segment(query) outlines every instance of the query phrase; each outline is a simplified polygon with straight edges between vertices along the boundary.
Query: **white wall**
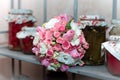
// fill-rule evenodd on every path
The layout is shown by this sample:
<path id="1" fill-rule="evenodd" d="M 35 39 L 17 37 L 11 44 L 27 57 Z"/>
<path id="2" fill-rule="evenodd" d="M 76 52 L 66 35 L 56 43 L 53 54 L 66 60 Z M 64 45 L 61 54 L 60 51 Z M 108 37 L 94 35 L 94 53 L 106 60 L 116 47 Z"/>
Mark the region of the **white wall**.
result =
<path id="1" fill-rule="evenodd" d="M 0 0 L 0 32 L 1 30 L 5 30 L 9 27 L 7 27 L 7 23 L 4 18 L 5 18 L 5 17 L 8 13 L 8 12 L 10 9 L 10 0 Z"/>
<path id="2" fill-rule="evenodd" d="M 5 17 L 8 13 L 8 12 L 10 9 L 10 0 L 0 0 L 0 31 L 3 31 L 8 30 L 8 25 L 4 18 L 5 18 Z M 7 34 L 0 34 L 0 45 L 3 44 L 3 43 L 8 41 L 8 40 L 7 36 L 8 38 Z"/>
<path id="3" fill-rule="evenodd" d="M 117 18 L 120 19 L 120 14 L 119 16 L 120 12 L 120 0 L 116 0 L 118 1 L 117 8 L 117 12 L 118 10 L 117 14 Z"/>
<path id="4" fill-rule="evenodd" d="M 96 14 L 103 15 L 107 18 L 106 19 L 108 23 L 112 18 L 112 1 L 114 0 L 78 0 L 79 2 L 79 15 L 88 14 Z"/>

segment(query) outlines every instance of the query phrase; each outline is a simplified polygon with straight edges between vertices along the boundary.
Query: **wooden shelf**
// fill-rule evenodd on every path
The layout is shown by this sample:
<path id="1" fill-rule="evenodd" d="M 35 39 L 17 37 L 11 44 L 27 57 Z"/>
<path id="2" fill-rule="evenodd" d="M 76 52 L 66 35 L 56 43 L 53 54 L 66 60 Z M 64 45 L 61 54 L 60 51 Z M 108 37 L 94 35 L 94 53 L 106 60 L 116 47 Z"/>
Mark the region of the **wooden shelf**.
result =
<path id="1" fill-rule="evenodd" d="M 103 66 L 89 66 L 77 67 L 79 66 L 71 68 L 67 71 L 73 73 L 87 76 L 96 78 L 104 80 L 120 80 L 120 77 L 111 75 L 107 69 L 105 65 L 101 65 Z M 32 55 L 28 55 L 24 54 L 21 52 L 16 51 L 12 51 L 5 47 L 1 48 L 0 49 L 0 55 L 15 59 L 28 62 L 31 63 L 40 65 L 40 63 L 37 59 L 36 56 Z"/>

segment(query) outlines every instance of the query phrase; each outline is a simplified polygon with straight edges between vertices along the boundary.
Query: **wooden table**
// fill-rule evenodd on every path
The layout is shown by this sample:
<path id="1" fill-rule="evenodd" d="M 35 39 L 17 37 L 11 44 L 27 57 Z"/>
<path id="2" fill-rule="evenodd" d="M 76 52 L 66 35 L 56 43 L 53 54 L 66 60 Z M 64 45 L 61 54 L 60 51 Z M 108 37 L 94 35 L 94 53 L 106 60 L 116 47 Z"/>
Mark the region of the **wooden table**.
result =
<path id="1" fill-rule="evenodd" d="M 71 68 L 67 71 L 70 72 L 74 74 L 78 74 L 87 76 L 96 78 L 104 80 L 120 80 L 120 77 L 114 76 L 109 73 L 105 65 L 101 65 L 103 66 L 89 66 L 77 67 L 79 66 Z M 37 60 L 36 56 L 32 55 L 28 55 L 21 53 L 23 52 L 13 51 L 10 50 L 6 47 L 1 47 L 0 50 L 0 55 L 8 57 L 12 59 L 12 80 L 14 80 L 14 59 L 21 61 L 23 61 L 35 64 L 41 65 L 39 61 Z M 44 70 L 43 73 L 43 80 L 45 80 L 45 69 L 42 70 Z M 19 71 L 20 71 L 21 74 L 21 66 Z"/>

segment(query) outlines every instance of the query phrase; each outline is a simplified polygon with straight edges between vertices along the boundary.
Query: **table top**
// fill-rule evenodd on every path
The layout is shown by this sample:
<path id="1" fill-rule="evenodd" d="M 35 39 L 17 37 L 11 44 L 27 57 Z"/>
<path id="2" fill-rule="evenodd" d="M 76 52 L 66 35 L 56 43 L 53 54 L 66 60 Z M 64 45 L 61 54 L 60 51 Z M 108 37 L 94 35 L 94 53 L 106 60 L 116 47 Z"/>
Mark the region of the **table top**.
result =
<path id="1" fill-rule="evenodd" d="M 69 69 L 68 72 L 75 73 L 75 74 L 79 74 L 87 76 L 96 78 L 104 80 L 120 80 L 120 77 L 111 75 L 107 69 L 105 65 L 101 65 L 103 66 L 88 66 L 78 67 L 80 66 L 74 67 Z M 23 52 L 17 51 L 12 51 L 10 50 L 6 47 L 1 47 L 0 50 L 0 55 L 12 58 L 23 61 L 30 62 L 31 63 L 40 65 L 40 63 L 38 59 L 37 59 L 35 55 L 28 55 L 21 53 Z"/>

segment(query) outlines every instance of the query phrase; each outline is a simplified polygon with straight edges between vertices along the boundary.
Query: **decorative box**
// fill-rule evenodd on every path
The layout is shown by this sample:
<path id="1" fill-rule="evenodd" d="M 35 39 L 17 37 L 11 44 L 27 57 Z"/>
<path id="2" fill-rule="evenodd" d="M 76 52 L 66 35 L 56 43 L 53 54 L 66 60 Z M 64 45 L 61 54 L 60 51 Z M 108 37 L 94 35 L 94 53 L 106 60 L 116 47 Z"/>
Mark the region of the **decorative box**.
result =
<path id="1" fill-rule="evenodd" d="M 12 9 L 9 13 L 9 17 L 8 15 L 7 20 L 9 23 L 9 49 L 14 50 L 20 50 L 20 43 L 18 38 L 16 38 L 16 33 L 20 31 L 22 27 L 26 26 L 30 27 L 33 26 L 36 21 L 35 17 L 33 16 L 32 15 L 32 11 L 31 10 L 21 9 Z"/>
<path id="2" fill-rule="evenodd" d="M 86 65 L 100 65 L 104 63 L 104 56 L 101 56 L 101 43 L 105 41 L 106 39 L 105 32 L 106 34 L 106 24 L 104 16 L 96 15 L 83 15 L 81 16 L 80 17 L 80 23 L 83 25 L 84 29 L 83 27 L 83 32 L 85 36 L 86 41 L 89 43 L 89 48 L 86 52 L 85 57 L 84 55 L 83 61 L 84 61 Z"/>

